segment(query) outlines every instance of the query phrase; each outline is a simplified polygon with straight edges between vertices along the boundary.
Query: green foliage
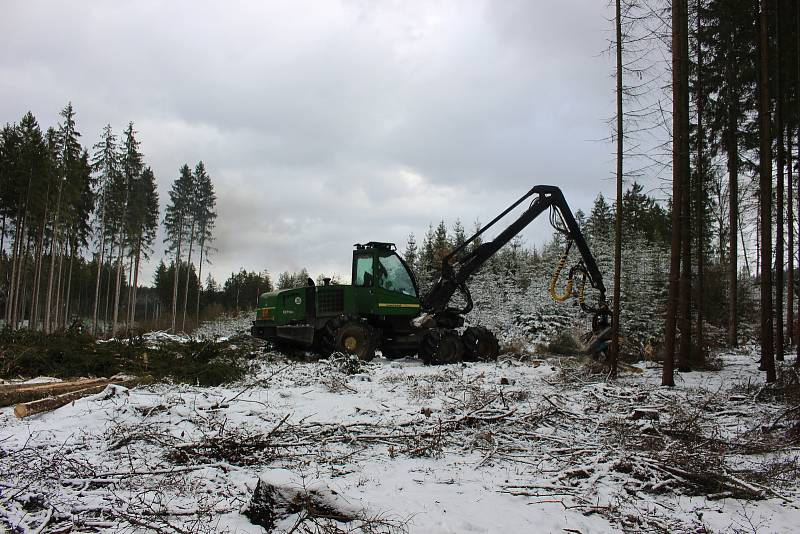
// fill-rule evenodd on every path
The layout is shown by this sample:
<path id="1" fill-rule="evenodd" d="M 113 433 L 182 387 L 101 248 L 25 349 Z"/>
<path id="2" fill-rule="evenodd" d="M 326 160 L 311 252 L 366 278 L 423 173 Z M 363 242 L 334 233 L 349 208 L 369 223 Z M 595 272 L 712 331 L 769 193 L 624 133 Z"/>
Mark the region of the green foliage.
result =
<path id="1" fill-rule="evenodd" d="M 175 278 L 175 266 L 172 262 L 168 266 L 161 260 L 157 266 L 153 282 L 153 286 L 164 309 L 166 309 L 172 301 Z M 193 265 L 189 269 L 189 297 L 188 302 L 193 302 L 197 298 L 198 282 L 198 277 Z M 178 289 L 185 287 L 187 272 L 186 263 L 181 261 L 178 279 Z M 183 291 L 178 291 L 178 308 L 182 308 L 183 304 L 184 295 Z"/>
<path id="2" fill-rule="evenodd" d="M 169 193 L 169 201 L 163 222 L 166 234 L 165 241 L 170 251 L 177 251 L 187 237 L 188 228 L 187 221 L 190 216 L 190 208 L 194 192 L 194 177 L 188 165 L 184 164 L 179 171 L 179 176 L 173 183 Z"/>
<path id="3" fill-rule="evenodd" d="M 249 272 L 243 269 L 236 273 L 232 273 L 223 285 L 221 299 L 223 304 L 227 309 L 236 310 L 253 308 L 257 305 L 258 297 L 261 293 L 272 291 L 273 287 L 269 274 L 266 270 L 260 273 L 256 272 Z"/>
<path id="4" fill-rule="evenodd" d="M 547 352 L 552 354 L 573 355 L 583 355 L 583 350 L 581 344 L 575 337 L 573 333 L 566 329 L 564 329 L 557 332 L 549 342 L 547 345 Z"/>
<path id="5" fill-rule="evenodd" d="M 214 386 L 234 381 L 243 377 L 248 368 L 245 351 L 235 341 L 215 342 L 204 341 L 147 343 L 141 337 L 97 343 L 91 335 L 74 332 L 64 332 L 48 335 L 27 330 L 13 331 L 6 329 L 0 333 L 0 378 L 47 376 L 63 378 L 112 376 L 119 373 L 150 376 L 158 380 L 169 379 L 174 381 L 207 386 Z"/>
<path id="6" fill-rule="evenodd" d="M 303 268 L 298 272 L 291 273 L 287 271 L 282 272 L 279 276 L 277 287 L 278 290 L 302 287 L 306 286 L 309 278 L 309 274 L 306 268 Z"/>
<path id="7" fill-rule="evenodd" d="M 403 252 L 403 259 L 414 274 L 418 277 L 419 263 L 419 255 L 415 236 L 413 232 L 409 234 L 405 248 Z"/>

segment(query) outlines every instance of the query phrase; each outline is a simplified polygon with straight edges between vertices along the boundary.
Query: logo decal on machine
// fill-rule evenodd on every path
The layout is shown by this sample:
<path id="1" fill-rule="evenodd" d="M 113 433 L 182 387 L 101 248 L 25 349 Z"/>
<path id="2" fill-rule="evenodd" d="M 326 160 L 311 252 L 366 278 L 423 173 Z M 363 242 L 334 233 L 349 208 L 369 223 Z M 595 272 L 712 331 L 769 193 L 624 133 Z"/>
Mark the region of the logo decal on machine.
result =
<path id="1" fill-rule="evenodd" d="M 294 299 L 294 302 L 296 305 L 300 305 L 302 302 L 301 296 L 300 298 L 299 296 Z"/>

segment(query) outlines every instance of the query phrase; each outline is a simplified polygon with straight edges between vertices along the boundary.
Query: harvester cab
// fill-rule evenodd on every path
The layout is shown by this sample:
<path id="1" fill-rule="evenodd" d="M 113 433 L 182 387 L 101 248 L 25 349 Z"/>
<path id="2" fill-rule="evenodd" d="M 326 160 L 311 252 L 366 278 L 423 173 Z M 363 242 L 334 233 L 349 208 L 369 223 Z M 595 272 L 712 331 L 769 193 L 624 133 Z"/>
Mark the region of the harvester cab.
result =
<path id="1" fill-rule="evenodd" d="M 418 297 L 418 287 L 412 272 L 406 263 L 396 252 L 396 246 L 392 243 L 370 242 L 366 244 L 356 244 L 353 255 L 352 272 L 352 285 L 384 290 L 414 297 Z"/>

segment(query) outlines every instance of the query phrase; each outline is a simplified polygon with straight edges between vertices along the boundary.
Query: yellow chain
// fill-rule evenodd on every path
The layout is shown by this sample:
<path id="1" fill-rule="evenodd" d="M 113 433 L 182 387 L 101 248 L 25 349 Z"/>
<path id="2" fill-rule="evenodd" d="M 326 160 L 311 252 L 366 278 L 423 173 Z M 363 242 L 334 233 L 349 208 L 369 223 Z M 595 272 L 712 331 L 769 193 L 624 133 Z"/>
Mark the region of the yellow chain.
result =
<path id="1" fill-rule="evenodd" d="M 564 294 L 558 294 L 556 287 L 559 278 L 562 271 L 565 266 L 572 242 L 569 241 L 550 282 L 549 291 L 551 298 L 555 301 L 562 302 L 568 300 L 572 295 L 573 283 L 573 279 L 570 277 L 567 282 Z"/>

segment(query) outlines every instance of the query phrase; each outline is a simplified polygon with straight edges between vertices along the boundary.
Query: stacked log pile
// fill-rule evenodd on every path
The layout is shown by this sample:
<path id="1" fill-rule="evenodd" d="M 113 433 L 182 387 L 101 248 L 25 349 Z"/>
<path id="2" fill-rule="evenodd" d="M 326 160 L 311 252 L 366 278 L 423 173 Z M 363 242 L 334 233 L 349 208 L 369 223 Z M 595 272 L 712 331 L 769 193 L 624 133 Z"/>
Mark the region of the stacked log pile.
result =
<path id="1" fill-rule="evenodd" d="M 79 399 L 102 391 L 110 384 L 121 381 L 109 378 L 97 378 L 95 379 L 82 379 L 56 382 L 9 384 L 0 385 L 0 407 L 15 405 L 14 412 L 18 418 L 22 418 L 39 413 L 53 410 Z"/>

